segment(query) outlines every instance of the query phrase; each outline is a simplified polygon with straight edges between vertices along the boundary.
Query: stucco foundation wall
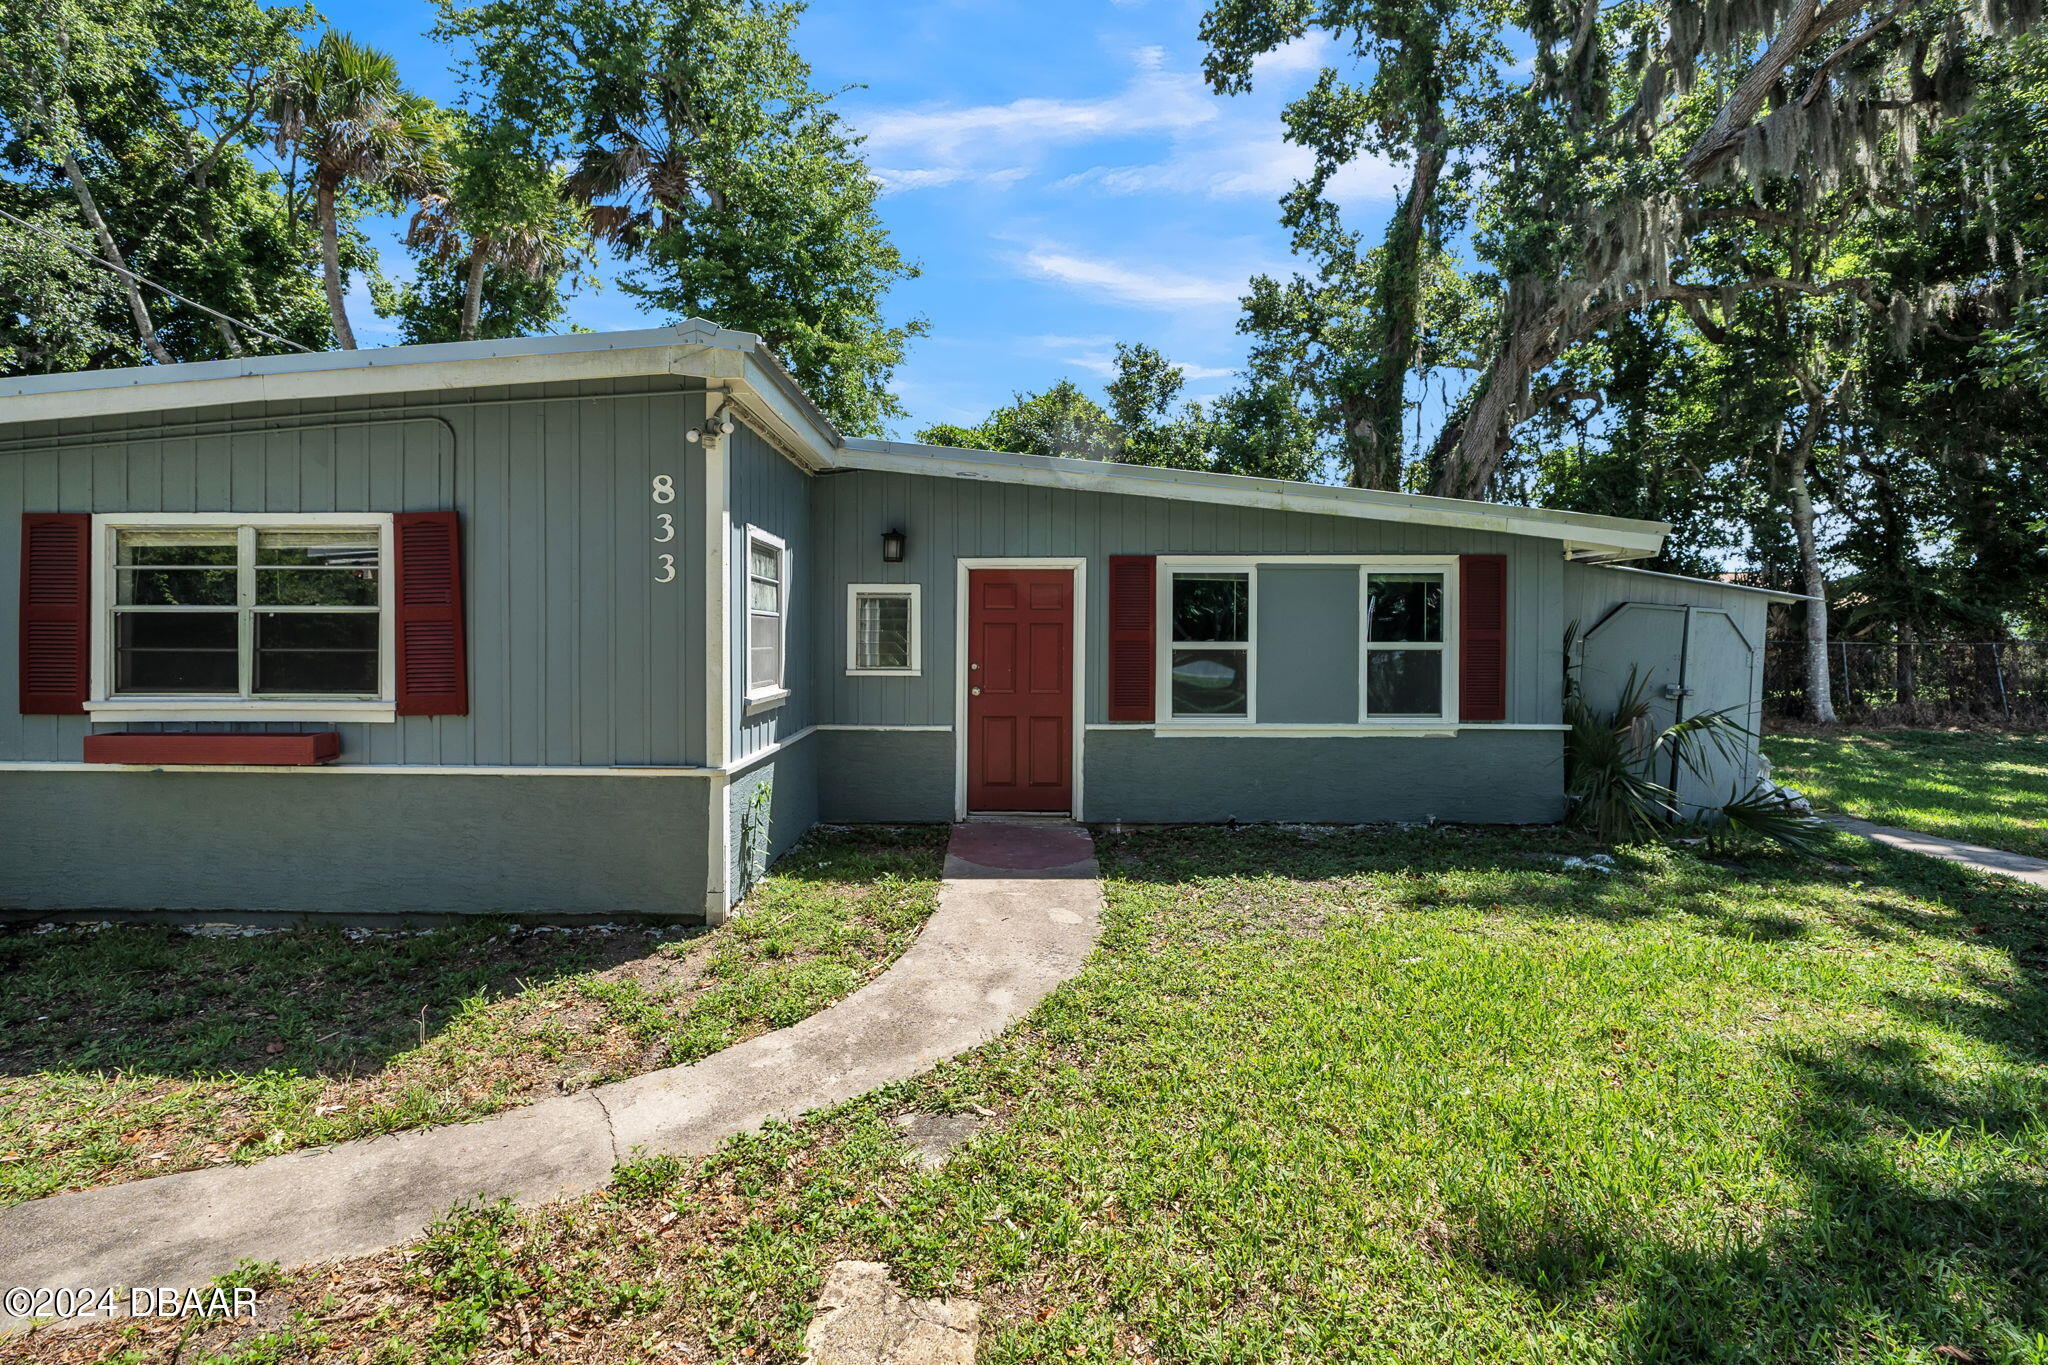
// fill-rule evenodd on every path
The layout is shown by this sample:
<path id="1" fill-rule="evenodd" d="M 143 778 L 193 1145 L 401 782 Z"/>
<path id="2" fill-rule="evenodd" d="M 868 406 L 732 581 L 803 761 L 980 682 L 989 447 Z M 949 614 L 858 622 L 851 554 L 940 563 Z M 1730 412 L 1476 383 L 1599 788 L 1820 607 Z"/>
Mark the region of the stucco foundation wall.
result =
<path id="1" fill-rule="evenodd" d="M 921 731 L 838 730 L 817 732 L 819 772 L 819 819 L 835 823 L 916 823 L 953 821 L 955 806 L 955 739 L 951 730 Z"/>
<path id="2" fill-rule="evenodd" d="M 728 848 L 729 852 L 728 882 L 735 905 L 750 891 L 754 882 L 818 820 L 817 732 L 813 731 L 733 776 L 727 789 Z"/>
<path id="3" fill-rule="evenodd" d="M 1351 737 L 1313 738 L 1215 737 L 1158 737 L 1143 729 L 1090 731 L 1085 746 L 1084 818 L 1089 822 L 1180 823 L 1285 821 L 1347 823 L 1430 820 L 1490 824 L 1550 823 L 1563 815 L 1563 735 L 1557 731 L 1463 732 L 1451 738 Z"/>
<path id="4" fill-rule="evenodd" d="M 346 773 L 323 770 L 304 773 L 58 772 L 0 774 L 0 909 L 153 909 L 374 914 L 395 912 L 641 914 L 702 918 L 709 867 L 705 851 L 714 781 L 696 777 L 502 776 Z"/>

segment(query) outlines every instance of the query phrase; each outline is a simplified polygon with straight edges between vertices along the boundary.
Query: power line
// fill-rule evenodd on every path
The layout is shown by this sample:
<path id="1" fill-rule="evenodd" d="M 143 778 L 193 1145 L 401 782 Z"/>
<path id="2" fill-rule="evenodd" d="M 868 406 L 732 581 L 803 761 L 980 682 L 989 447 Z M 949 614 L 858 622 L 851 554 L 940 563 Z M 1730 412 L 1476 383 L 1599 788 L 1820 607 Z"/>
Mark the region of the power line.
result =
<path id="1" fill-rule="evenodd" d="M 117 266 L 84 247 L 1 208 L 0 217 L 49 240 L 139 285 L 145 286 L 212 317 L 307 354 L 318 353 L 308 347 L 191 299 L 123 267 Z"/>

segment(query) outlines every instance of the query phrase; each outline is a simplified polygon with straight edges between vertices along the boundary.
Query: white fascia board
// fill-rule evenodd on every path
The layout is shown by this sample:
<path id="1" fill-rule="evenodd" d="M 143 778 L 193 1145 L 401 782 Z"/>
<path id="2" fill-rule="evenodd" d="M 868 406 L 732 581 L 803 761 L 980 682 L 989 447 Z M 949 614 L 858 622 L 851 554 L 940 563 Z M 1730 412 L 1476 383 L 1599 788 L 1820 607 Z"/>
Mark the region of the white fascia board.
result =
<path id="1" fill-rule="evenodd" d="M 683 373 L 675 367 L 680 352 L 707 339 L 701 331 L 687 326 L 612 334 L 593 334 L 260 357 L 20 378 L 0 383 L 0 422 L 26 422 L 166 411 L 217 405 L 340 398 L 387 392 L 416 392 Z"/>
<path id="2" fill-rule="evenodd" d="M 1516 507 L 1496 504 L 1154 467 L 844 438 L 836 461 L 844 468 L 1019 484 L 1448 527 L 1554 539 L 1575 550 L 1610 557 L 1645 557 L 1657 554 L 1670 527 L 1666 523 Z"/>
<path id="3" fill-rule="evenodd" d="M 1809 595 L 1793 593 L 1746 584 L 1731 583 L 1717 580 L 1644 569 L 1627 565 L 1604 563 L 1592 567 L 1728 591 L 1760 595 L 1775 603 L 1790 604 L 1813 600 Z"/>

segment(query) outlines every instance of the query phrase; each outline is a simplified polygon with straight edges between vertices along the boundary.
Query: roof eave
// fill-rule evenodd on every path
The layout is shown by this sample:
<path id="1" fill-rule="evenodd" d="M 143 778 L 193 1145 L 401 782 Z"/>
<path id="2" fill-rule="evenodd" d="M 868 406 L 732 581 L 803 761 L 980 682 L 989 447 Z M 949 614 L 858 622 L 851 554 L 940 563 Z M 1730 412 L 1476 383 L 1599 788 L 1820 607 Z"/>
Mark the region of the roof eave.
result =
<path id="1" fill-rule="evenodd" d="M 1645 558 L 1660 552 L 1668 524 L 1478 502 L 1099 461 L 844 438 L 836 462 L 843 468 L 951 477 L 1156 497 L 1479 530 L 1557 540 L 1571 553 L 1609 559 Z"/>

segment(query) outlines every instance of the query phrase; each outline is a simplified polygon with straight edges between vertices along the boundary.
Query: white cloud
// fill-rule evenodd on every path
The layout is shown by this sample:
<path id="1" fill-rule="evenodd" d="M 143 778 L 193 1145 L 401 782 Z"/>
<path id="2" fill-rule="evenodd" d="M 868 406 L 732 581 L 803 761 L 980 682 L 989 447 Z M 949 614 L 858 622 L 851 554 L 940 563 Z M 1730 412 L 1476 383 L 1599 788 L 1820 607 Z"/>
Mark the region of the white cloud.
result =
<path id="1" fill-rule="evenodd" d="M 1055 189 L 1094 188 L 1110 194 L 1182 193 L 1217 198 L 1244 196 L 1276 199 L 1313 171 L 1313 155 L 1305 148 L 1289 144 L 1278 135 L 1254 133 L 1243 137 L 1179 139 L 1166 159 L 1148 164 L 1092 167 L 1057 181 Z M 1362 203 L 1393 196 L 1405 186 L 1405 173 L 1389 163 L 1375 159 L 1350 164 L 1333 176 L 1328 193 L 1340 204 Z"/>
<path id="2" fill-rule="evenodd" d="M 1336 40 L 1325 32 L 1317 31 L 1293 40 L 1256 59 L 1254 65 L 1256 76 L 1269 78 L 1284 75 L 1293 75 L 1319 70 L 1325 66 L 1338 64 L 1339 58 Z"/>
<path id="3" fill-rule="evenodd" d="M 851 117 L 866 139 L 865 151 L 879 180 L 890 189 L 901 190 L 970 183 L 1013 184 L 1057 147 L 1141 134 L 1177 133 L 1217 119 L 1217 104 L 1193 73 L 1167 71 L 1164 50 L 1150 46 L 1133 53 L 1134 73 L 1121 92 L 1085 99 L 1025 98 L 1002 104 L 886 109 Z"/>
<path id="4" fill-rule="evenodd" d="M 1171 310 L 1234 308 L 1246 290 L 1250 272 L 1234 277 L 1200 276 L 1154 266 L 1136 266 L 1043 246 L 1026 252 L 1022 263 L 1030 273 L 1081 292 L 1124 303 Z"/>

